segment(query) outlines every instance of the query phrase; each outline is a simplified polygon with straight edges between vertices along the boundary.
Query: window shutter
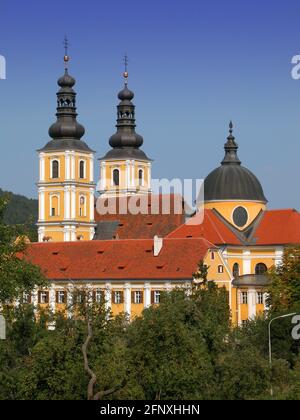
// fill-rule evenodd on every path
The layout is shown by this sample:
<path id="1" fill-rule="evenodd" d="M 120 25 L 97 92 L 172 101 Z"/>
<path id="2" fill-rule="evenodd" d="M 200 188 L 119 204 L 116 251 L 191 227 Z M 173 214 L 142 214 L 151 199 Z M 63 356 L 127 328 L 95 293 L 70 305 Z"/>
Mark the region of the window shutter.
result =
<path id="1" fill-rule="evenodd" d="M 145 292 L 141 291 L 141 304 L 145 303 L 144 302 L 144 293 Z"/>
<path id="2" fill-rule="evenodd" d="M 124 302 L 124 292 L 123 291 L 120 293 L 121 297 L 121 304 L 125 303 Z"/>
<path id="3" fill-rule="evenodd" d="M 49 301 L 49 292 L 46 292 L 46 302 L 48 305 Z"/>
<path id="4" fill-rule="evenodd" d="M 134 303 L 135 303 L 135 292 L 132 291 L 131 294 L 131 302 Z"/>
<path id="5" fill-rule="evenodd" d="M 39 291 L 38 294 L 38 303 L 41 304 L 41 291 Z"/>
<path id="6" fill-rule="evenodd" d="M 56 291 L 56 303 L 59 303 L 59 293 L 60 292 Z"/>
<path id="7" fill-rule="evenodd" d="M 152 305 L 156 302 L 154 300 L 155 294 L 155 292 L 153 291 L 151 291 L 151 303 Z"/>
<path id="8" fill-rule="evenodd" d="M 115 291 L 113 291 L 112 294 L 112 303 L 115 304 Z"/>
<path id="9" fill-rule="evenodd" d="M 64 291 L 63 294 L 63 302 L 65 305 L 66 301 L 66 291 Z"/>
<path id="10" fill-rule="evenodd" d="M 93 303 L 96 303 L 96 292 L 97 291 L 93 290 L 92 295 L 92 299 Z"/>

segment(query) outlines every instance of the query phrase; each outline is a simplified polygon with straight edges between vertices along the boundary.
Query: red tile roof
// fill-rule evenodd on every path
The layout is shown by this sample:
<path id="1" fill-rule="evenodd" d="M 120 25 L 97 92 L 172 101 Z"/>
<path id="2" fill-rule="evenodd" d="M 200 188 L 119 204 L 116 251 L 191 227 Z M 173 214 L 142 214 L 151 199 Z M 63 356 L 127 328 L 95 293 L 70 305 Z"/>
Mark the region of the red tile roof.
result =
<path id="1" fill-rule="evenodd" d="M 213 244 L 217 245 L 224 244 L 229 244 L 240 245 L 241 243 L 232 231 L 228 228 L 223 223 L 212 210 L 205 210 L 204 215 L 203 221 L 202 222 L 201 215 L 197 215 L 188 221 L 188 222 L 169 234 L 167 237 L 170 238 L 204 238 Z M 194 222 L 199 218 L 199 224 Z"/>
<path id="2" fill-rule="evenodd" d="M 119 198 L 117 202 L 117 214 L 110 214 L 100 215 L 95 208 L 95 219 L 96 223 L 107 222 L 117 222 L 117 228 L 113 230 L 113 237 L 109 238 L 110 239 L 116 238 L 121 239 L 151 239 L 156 235 L 163 237 L 167 236 L 171 232 L 176 229 L 184 223 L 185 217 L 181 210 L 181 214 L 177 214 L 176 206 L 183 208 L 182 206 L 183 200 L 181 196 L 177 195 L 162 195 L 158 196 L 154 195 L 150 195 L 145 197 L 147 198 L 146 210 L 150 214 L 120 214 L 119 207 L 122 203 L 129 201 L 130 197 Z M 162 203 L 163 199 L 170 200 L 170 214 L 163 214 Z M 158 200 L 159 205 L 158 214 L 151 214 L 151 199 Z M 97 239 L 105 239 L 100 237 Z"/>
<path id="3" fill-rule="evenodd" d="M 256 231 L 253 237 L 257 238 L 257 244 L 259 245 L 280 244 L 284 245 L 293 244 L 300 244 L 300 214 L 297 210 L 293 209 L 288 209 L 284 210 L 271 210 L 265 212 L 263 218 Z"/>
<path id="4" fill-rule="evenodd" d="M 265 211 L 259 224 L 253 235 L 256 245 L 277 245 L 300 244 L 300 213 L 293 209 L 285 210 L 271 210 Z M 228 244 L 231 245 L 241 245 L 241 242 L 231 229 L 224 224 L 221 219 L 211 210 L 204 210 L 204 221 L 200 224 L 195 224 L 195 218 L 188 221 L 188 222 L 169 234 L 167 238 L 185 238 L 189 237 L 198 238 L 203 238 L 216 245 Z"/>
<path id="5" fill-rule="evenodd" d="M 211 245 L 205 239 L 164 239 L 162 250 L 158 257 L 154 257 L 153 248 L 153 240 L 129 240 L 95 241 L 60 243 L 41 243 L 31 244 L 26 250 L 26 259 L 39 266 L 48 279 L 59 280 L 78 280 L 82 279 L 91 280 L 107 280 L 162 279 L 171 280 L 190 279 L 197 268 L 197 263 L 204 258 Z"/>

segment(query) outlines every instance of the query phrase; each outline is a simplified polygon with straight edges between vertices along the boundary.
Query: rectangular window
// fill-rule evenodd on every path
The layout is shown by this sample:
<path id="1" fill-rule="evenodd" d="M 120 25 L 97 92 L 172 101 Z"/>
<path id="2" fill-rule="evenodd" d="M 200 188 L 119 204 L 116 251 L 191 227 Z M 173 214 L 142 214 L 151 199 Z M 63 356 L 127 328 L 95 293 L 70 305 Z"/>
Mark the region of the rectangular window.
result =
<path id="1" fill-rule="evenodd" d="M 77 293 L 76 291 L 76 300 L 77 304 L 84 304 L 86 299 L 86 292 L 82 291 L 78 291 Z"/>
<path id="2" fill-rule="evenodd" d="M 31 293 L 25 292 L 23 294 L 23 303 L 26 304 L 31 304 Z"/>
<path id="3" fill-rule="evenodd" d="M 223 274 L 224 272 L 224 266 L 223 265 L 219 265 L 218 268 L 218 272 L 219 274 Z"/>
<path id="4" fill-rule="evenodd" d="M 118 291 L 114 292 L 114 303 L 117 304 L 121 304 L 122 302 L 122 293 L 121 291 Z"/>
<path id="5" fill-rule="evenodd" d="M 96 290 L 94 294 L 94 299 L 95 303 L 99 304 L 102 303 L 102 302 L 104 298 L 104 292 L 101 290 Z"/>
<path id="6" fill-rule="evenodd" d="M 39 292 L 39 304 L 45 304 L 49 303 L 49 292 L 43 291 L 41 292 Z"/>
<path id="7" fill-rule="evenodd" d="M 154 304 L 159 304 L 160 302 L 161 296 L 161 292 L 159 291 L 155 291 L 154 294 Z"/>
<path id="8" fill-rule="evenodd" d="M 142 291 L 136 291 L 134 292 L 134 296 L 133 303 L 136 304 L 142 304 L 143 302 L 143 295 Z"/>
<path id="9" fill-rule="evenodd" d="M 211 260 L 215 260 L 215 253 L 213 250 L 211 253 Z"/>
<path id="10" fill-rule="evenodd" d="M 263 304 L 264 302 L 264 296 L 263 292 L 258 292 L 257 295 L 257 303 L 259 304 Z"/>
<path id="11" fill-rule="evenodd" d="M 56 297 L 56 303 L 61 304 L 67 303 L 66 302 L 66 295 L 65 291 L 58 291 Z"/>
<path id="12" fill-rule="evenodd" d="M 248 304 L 248 293 L 246 292 L 242 292 L 241 295 L 241 303 L 244 304 Z"/>

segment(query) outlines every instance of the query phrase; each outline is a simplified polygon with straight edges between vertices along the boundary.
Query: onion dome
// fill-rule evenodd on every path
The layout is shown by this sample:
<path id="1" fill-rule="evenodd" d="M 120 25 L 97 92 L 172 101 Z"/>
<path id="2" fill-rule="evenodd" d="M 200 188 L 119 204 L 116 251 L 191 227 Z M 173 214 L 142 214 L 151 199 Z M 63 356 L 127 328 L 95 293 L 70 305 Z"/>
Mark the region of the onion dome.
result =
<path id="1" fill-rule="evenodd" d="M 211 172 L 206 178 L 204 182 L 204 190 L 205 202 L 212 201 L 226 201 L 233 200 L 238 201 L 242 200 L 249 201 L 257 201 L 267 203 L 261 184 L 257 177 L 249 170 L 242 166 L 237 154 L 238 146 L 233 135 L 233 125 L 230 121 L 229 130 L 229 135 L 225 147 L 225 156 L 220 167 Z"/>
<path id="2" fill-rule="evenodd" d="M 150 161 L 150 160 L 140 148 L 143 144 L 143 137 L 135 132 L 136 127 L 135 120 L 135 107 L 132 101 L 134 97 L 134 93 L 128 89 L 128 73 L 126 69 L 123 75 L 125 80 L 124 88 L 119 92 L 118 97 L 120 101 L 119 105 L 117 107 L 117 132 L 109 138 L 109 143 L 112 148 L 101 160 L 128 159 L 134 159 Z"/>
<path id="3" fill-rule="evenodd" d="M 49 129 L 49 136 L 52 138 L 41 151 L 67 150 L 65 149 L 93 152 L 86 143 L 81 140 L 85 133 L 85 129 L 81 124 L 77 122 L 76 103 L 76 92 L 72 89 L 77 81 L 68 73 L 67 64 L 69 60 L 69 56 L 66 54 L 64 58 L 65 64 L 65 72 L 63 76 L 58 79 L 57 83 L 60 88 L 57 94 L 57 112 L 56 114 L 57 120 Z"/>

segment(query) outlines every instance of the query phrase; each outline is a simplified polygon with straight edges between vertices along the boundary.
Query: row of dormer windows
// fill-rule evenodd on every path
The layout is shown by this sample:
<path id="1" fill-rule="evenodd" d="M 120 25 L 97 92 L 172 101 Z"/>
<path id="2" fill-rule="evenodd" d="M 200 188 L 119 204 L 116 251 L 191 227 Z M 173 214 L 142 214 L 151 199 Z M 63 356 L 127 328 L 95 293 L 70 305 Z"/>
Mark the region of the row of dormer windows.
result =
<path id="1" fill-rule="evenodd" d="M 144 304 L 144 292 L 139 290 L 131 292 L 131 303 L 136 304 Z M 95 303 L 100 303 L 105 301 L 105 291 L 101 289 L 91 292 L 91 300 Z M 124 291 L 113 291 L 111 295 L 111 299 L 113 304 L 124 304 Z M 67 304 L 68 291 L 56 291 L 55 303 L 59 304 Z M 38 291 L 38 304 L 49 304 L 49 291 Z M 161 292 L 157 290 L 151 291 L 151 304 L 159 304 L 161 297 Z M 76 300 L 78 304 L 83 303 L 86 297 L 87 293 L 78 291 L 80 292 L 74 294 Z M 23 293 L 23 303 L 32 304 L 32 297 L 31 293 Z"/>

